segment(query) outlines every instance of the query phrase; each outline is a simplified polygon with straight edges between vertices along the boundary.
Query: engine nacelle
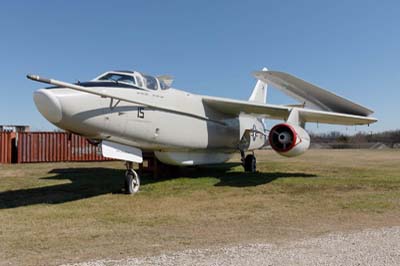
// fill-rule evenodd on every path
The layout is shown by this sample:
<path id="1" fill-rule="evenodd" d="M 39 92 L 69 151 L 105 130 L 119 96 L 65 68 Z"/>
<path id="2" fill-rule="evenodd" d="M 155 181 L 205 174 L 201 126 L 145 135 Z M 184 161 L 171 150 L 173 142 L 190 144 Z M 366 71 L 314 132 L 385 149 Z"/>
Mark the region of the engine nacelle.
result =
<path id="1" fill-rule="evenodd" d="M 272 128 L 269 134 L 269 141 L 272 148 L 282 156 L 291 157 L 297 156 L 302 154 L 307 151 L 310 145 L 310 137 L 308 133 L 304 129 L 299 126 L 292 125 L 287 123 L 283 123 L 277 125 Z"/>

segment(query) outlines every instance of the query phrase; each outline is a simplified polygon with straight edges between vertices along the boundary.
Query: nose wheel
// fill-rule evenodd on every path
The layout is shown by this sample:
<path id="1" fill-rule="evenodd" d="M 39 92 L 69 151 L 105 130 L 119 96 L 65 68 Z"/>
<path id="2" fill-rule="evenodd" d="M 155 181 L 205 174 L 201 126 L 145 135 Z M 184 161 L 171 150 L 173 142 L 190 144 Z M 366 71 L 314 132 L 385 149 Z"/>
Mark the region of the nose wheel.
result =
<path id="1" fill-rule="evenodd" d="M 245 172 L 255 173 L 257 171 L 256 164 L 256 157 L 253 155 L 255 154 L 248 154 L 246 157 L 245 154 L 242 150 L 241 152 L 242 162 L 242 164 L 244 168 Z"/>
<path id="2" fill-rule="evenodd" d="M 125 175 L 125 181 L 124 186 L 126 195 L 127 194 L 134 194 L 138 192 L 140 188 L 140 180 L 139 176 L 135 170 L 133 168 L 133 163 L 131 162 L 127 162 L 126 165 L 127 169 Z"/>

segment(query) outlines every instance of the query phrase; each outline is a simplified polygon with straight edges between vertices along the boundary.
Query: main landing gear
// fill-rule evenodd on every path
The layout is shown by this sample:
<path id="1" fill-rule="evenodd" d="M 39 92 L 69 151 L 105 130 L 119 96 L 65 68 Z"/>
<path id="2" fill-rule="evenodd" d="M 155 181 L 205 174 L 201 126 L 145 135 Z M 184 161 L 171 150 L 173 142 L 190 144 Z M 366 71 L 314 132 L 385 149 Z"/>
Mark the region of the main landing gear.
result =
<path id="1" fill-rule="evenodd" d="M 242 164 L 244 168 L 245 172 L 255 173 L 257 171 L 256 166 L 256 157 L 254 156 L 254 152 L 253 154 L 248 154 L 246 157 L 244 151 L 241 151 L 241 158 Z"/>
<path id="2" fill-rule="evenodd" d="M 128 194 L 134 194 L 138 192 L 140 187 L 140 180 L 139 176 L 135 170 L 133 168 L 133 163 L 131 162 L 126 162 L 126 170 L 127 168 L 125 175 L 125 185 L 124 183 L 125 193 Z"/>

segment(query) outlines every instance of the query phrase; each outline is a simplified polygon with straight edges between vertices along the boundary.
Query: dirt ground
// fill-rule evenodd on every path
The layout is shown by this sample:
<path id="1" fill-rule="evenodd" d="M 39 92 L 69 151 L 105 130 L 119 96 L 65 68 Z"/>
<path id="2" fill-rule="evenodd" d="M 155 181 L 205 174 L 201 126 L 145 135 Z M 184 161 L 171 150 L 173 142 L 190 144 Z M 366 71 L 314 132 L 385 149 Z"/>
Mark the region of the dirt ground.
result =
<path id="1" fill-rule="evenodd" d="M 227 164 L 216 166 L 184 169 L 175 177 L 156 179 L 143 176 L 141 192 L 133 196 L 124 195 L 121 190 L 124 170 L 122 162 L 66 163 L 11 165 L 0 165 L 0 265 L 51 265 L 105 258 L 118 259 L 127 257 L 153 255 L 193 248 L 210 248 L 228 245 L 266 242 L 277 243 L 330 233 L 400 225 L 400 152 L 395 150 L 311 150 L 303 156 L 291 159 L 283 158 L 271 151 L 257 151 L 258 173 L 252 174 L 244 173 L 237 157 Z"/>

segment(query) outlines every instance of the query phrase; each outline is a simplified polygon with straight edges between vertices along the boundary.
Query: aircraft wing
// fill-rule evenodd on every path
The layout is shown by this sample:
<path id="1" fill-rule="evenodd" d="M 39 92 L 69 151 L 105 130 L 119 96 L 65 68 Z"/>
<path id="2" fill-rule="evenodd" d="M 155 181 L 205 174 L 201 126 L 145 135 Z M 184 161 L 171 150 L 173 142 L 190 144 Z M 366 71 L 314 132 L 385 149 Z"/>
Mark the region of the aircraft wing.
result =
<path id="1" fill-rule="evenodd" d="M 330 124 L 349 125 L 362 125 L 375 123 L 378 119 L 371 117 L 363 116 L 333 112 L 323 111 L 308 109 L 297 109 L 299 113 L 300 120 L 304 122 L 310 122 Z"/>
<path id="2" fill-rule="evenodd" d="M 230 115 L 238 115 L 241 113 L 246 113 L 272 119 L 287 120 L 292 110 L 296 109 L 299 114 L 299 121 L 304 122 L 309 122 L 344 125 L 362 125 L 374 123 L 377 119 L 367 116 L 325 111 L 315 110 L 304 108 L 276 105 L 257 103 L 245 101 L 233 100 L 222 98 L 204 96 L 203 99 L 204 104 L 217 111 Z"/>
<path id="3" fill-rule="evenodd" d="M 370 115 L 374 112 L 369 109 L 351 101 L 303 80 L 283 72 L 273 71 L 257 71 L 253 73 L 256 78 L 273 86 L 288 95 L 298 100 L 302 103 L 305 103 L 305 106 L 322 110 L 355 115 L 366 116 Z"/>
<path id="4" fill-rule="evenodd" d="M 283 119 L 287 118 L 290 112 L 291 108 L 284 106 L 267 104 L 245 101 L 237 100 L 233 100 L 225 98 L 203 96 L 203 103 L 215 110 L 225 114 L 236 116 L 242 113 L 252 114 L 262 116 L 266 118 L 275 119 Z"/>

